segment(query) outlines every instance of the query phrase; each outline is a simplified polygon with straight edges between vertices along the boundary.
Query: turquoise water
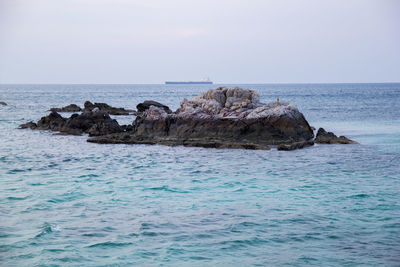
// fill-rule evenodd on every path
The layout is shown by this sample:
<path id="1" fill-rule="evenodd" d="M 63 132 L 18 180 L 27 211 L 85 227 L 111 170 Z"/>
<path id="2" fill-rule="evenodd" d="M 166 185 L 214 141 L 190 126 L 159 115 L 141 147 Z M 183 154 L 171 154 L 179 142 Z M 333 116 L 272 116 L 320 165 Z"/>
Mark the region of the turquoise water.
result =
<path id="1" fill-rule="evenodd" d="M 357 140 L 362 145 L 316 145 L 306 149 L 288 152 L 275 150 L 263 151 L 136 145 L 100 145 L 86 142 L 86 136 L 59 136 L 46 131 L 16 130 L 18 125 L 29 120 L 37 121 L 51 107 L 74 103 L 82 105 L 84 101 L 105 102 L 117 107 L 134 108 L 140 102 L 147 99 L 158 100 L 176 110 L 182 97 L 189 98 L 215 86 L 115 85 L 0 85 L 0 101 L 8 102 L 8 106 L 0 106 L 0 266 L 104 266 L 108 265 L 183 266 L 282 266 L 286 265 L 309 266 L 400 265 L 400 84 L 292 84 L 288 85 L 241 85 L 257 90 L 263 102 L 274 101 L 279 94 L 280 99 L 294 104 L 302 111 L 311 124 Z M 122 123 L 131 123 L 134 118 L 130 116 L 116 117 Z"/>

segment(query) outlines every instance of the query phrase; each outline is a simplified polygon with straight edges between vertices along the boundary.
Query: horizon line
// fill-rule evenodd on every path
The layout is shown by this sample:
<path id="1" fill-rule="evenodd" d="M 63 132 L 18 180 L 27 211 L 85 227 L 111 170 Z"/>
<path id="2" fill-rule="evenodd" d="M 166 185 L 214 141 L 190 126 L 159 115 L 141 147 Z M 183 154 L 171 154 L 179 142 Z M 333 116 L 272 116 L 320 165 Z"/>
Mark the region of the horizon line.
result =
<path id="1" fill-rule="evenodd" d="M 236 85 L 262 85 L 260 84 L 267 85 L 265 84 L 273 85 L 277 85 L 279 84 L 284 85 L 307 84 L 395 84 L 400 83 L 400 81 L 386 81 L 384 82 L 274 82 L 256 83 L 252 82 L 248 83 L 239 82 L 241 83 L 224 82 L 220 82 L 209 84 L 190 84 L 193 85 Z M 45 83 L 47 82 L 41 83 L 1 83 L 0 81 L 0 85 L 167 85 L 164 83 Z M 175 84 L 174 85 L 184 86 L 187 84 Z"/>

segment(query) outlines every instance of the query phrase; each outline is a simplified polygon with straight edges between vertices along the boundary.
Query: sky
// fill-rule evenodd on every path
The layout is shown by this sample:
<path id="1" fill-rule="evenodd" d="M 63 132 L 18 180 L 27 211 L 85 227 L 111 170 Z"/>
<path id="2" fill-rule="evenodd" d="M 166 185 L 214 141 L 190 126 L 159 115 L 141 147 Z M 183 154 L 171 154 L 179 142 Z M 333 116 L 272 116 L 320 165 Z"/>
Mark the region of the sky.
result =
<path id="1" fill-rule="evenodd" d="M 400 1 L 394 0 L 180 0 L 0 0 L 0 83 L 106 83 L 127 84 L 162 83 L 167 80 L 198 80 L 207 77 L 217 83 L 315 83 L 346 82 L 400 82 Z"/>

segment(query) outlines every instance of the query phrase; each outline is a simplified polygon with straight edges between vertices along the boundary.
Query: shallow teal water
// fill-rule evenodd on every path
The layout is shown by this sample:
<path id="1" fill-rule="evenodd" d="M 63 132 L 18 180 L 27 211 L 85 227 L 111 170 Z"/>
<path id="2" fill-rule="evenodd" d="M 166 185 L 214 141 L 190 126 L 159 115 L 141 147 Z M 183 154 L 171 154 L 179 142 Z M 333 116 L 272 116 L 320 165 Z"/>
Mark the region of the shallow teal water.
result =
<path id="1" fill-rule="evenodd" d="M 9 266 L 61 265 L 70 266 L 134 265 L 195 266 L 255 266 L 312 265 L 316 266 L 371 265 L 399 266 L 400 262 L 400 122 L 400 84 L 336 84 L 328 85 L 245 85 L 259 91 L 263 102 L 273 101 L 278 94 L 281 100 L 295 104 L 305 115 L 311 124 L 358 140 L 362 145 L 320 145 L 297 151 L 259 151 L 136 145 L 102 145 L 87 143 L 85 136 L 58 136 L 46 131 L 16 130 L 18 125 L 29 120 L 38 120 L 52 106 L 62 106 L 72 103 L 82 104 L 85 100 L 108 103 L 114 106 L 133 108 L 142 100 L 151 99 L 163 102 L 176 110 L 182 97 L 189 98 L 213 86 L 109 85 L 0 85 L 0 101 L 8 102 L 8 106 L 0 106 L 0 265 Z M 123 123 L 130 123 L 134 117 L 127 116 L 116 118 Z"/>

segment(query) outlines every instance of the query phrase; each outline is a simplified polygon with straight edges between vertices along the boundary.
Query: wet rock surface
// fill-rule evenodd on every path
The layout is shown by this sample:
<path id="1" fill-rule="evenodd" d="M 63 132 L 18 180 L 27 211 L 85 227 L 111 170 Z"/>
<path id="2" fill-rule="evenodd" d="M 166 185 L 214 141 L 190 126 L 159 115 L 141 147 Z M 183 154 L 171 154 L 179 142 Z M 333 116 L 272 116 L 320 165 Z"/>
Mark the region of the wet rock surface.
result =
<path id="1" fill-rule="evenodd" d="M 325 129 L 321 128 L 319 128 L 315 139 L 315 143 L 326 144 L 358 144 L 358 142 L 351 140 L 344 136 L 336 136 L 334 133 L 325 131 Z"/>
<path id="2" fill-rule="evenodd" d="M 61 112 L 78 112 L 82 111 L 81 107 L 77 106 L 79 105 L 73 104 L 71 104 L 64 107 L 60 108 L 51 108 L 50 111 Z"/>
<path id="3" fill-rule="evenodd" d="M 62 117 L 61 115 L 54 111 L 53 111 L 47 116 L 45 116 L 40 119 L 36 124 L 37 124 L 37 129 L 45 130 L 62 131 L 64 125 L 67 120 L 67 119 Z"/>
<path id="4" fill-rule="evenodd" d="M 62 133 L 75 135 L 79 135 L 83 133 L 87 133 L 91 136 L 96 136 L 120 132 L 124 131 L 123 127 L 120 126 L 116 120 L 110 118 L 110 117 L 107 113 L 97 110 L 92 111 L 87 111 L 80 114 L 74 114 L 68 119 L 63 117 L 59 114 L 57 112 L 53 111 L 47 116 L 42 117 L 37 123 L 31 122 L 26 123 L 19 126 L 20 129 L 30 128 L 31 129 L 44 130 L 48 130 L 57 131 Z"/>
<path id="5" fill-rule="evenodd" d="M 6 106 L 8 104 L 6 102 L 0 101 L 0 105 Z"/>
<path id="6" fill-rule="evenodd" d="M 140 114 L 149 109 L 151 105 L 152 106 L 157 107 L 162 109 L 168 114 L 172 113 L 172 112 L 169 107 L 165 105 L 155 101 L 149 100 L 147 100 L 143 102 L 138 104 L 136 108 L 137 108 L 138 113 L 140 113 Z"/>
<path id="7" fill-rule="evenodd" d="M 25 128 L 35 129 L 37 128 L 37 124 L 31 121 L 29 122 L 28 122 L 24 124 L 19 125 L 19 127 L 17 128 L 22 129 L 27 129 Z"/>
<path id="8" fill-rule="evenodd" d="M 167 113 L 163 107 L 151 105 L 143 111 L 141 116 L 137 117 L 133 125 L 133 131 L 129 133 L 118 133 L 89 139 L 88 142 L 105 143 L 157 144 L 195 146 L 225 148 L 269 149 L 269 145 L 289 144 L 297 142 L 304 142 L 313 139 L 313 132 L 303 115 L 293 105 L 285 103 L 271 103 L 267 105 L 259 102 L 259 96 L 255 91 L 246 89 L 221 87 L 199 95 L 191 100 L 183 99 L 179 109 L 174 113 Z"/>
<path id="9" fill-rule="evenodd" d="M 84 104 L 84 110 L 82 111 L 91 111 L 95 109 L 96 108 L 103 112 L 105 112 L 111 115 L 128 115 L 135 114 L 135 111 L 130 109 L 120 108 L 113 107 L 105 103 L 91 103 L 90 101 L 86 101 Z"/>
<path id="10" fill-rule="evenodd" d="M 282 150 L 287 151 L 299 149 L 307 147 L 312 146 L 314 145 L 314 141 L 310 140 L 308 141 L 300 142 L 296 142 L 289 144 L 281 144 L 277 146 L 277 150 Z"/>

